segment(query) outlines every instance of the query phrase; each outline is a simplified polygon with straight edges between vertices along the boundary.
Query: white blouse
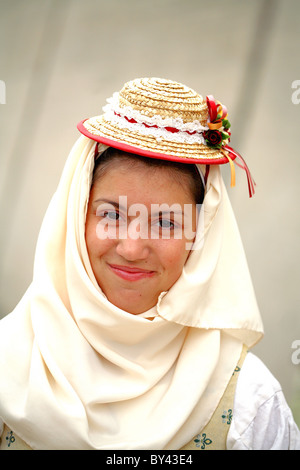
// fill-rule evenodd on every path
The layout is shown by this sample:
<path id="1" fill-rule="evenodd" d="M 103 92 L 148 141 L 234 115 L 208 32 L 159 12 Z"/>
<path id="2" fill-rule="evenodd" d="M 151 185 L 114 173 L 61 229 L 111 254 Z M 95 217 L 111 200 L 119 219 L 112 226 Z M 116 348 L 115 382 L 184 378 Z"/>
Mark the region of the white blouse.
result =
<path id="1" fill-rule="evenodd" d="M 292 413 L 286 401 L 279 383 L 260 359 L 259 359 L 252 353 L 248 353 L 240 372 L 237 384 L 234 402 L 233 415 L 227 438 L 227 450 L 300 450 L 300 432 L 293 418 Z"/>

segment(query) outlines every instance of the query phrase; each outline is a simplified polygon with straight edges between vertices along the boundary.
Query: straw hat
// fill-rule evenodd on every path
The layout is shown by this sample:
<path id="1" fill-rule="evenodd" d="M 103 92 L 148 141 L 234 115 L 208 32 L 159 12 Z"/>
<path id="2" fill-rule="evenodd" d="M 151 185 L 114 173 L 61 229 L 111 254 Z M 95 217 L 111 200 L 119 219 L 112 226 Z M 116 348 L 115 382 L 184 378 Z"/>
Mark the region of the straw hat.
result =
<path id="1" fill-rule="evenodd" d="M 205 99 L 193 90 L 182 84 L 169 80 L 157 78 L 141 78 L 125 83 L 121 91 L 113 94 L 103 109 L 104 114 L 81 121 L 77 126 L 80 132 L 91 139 L 128 152 L 148 157 L 177 161 L 186 163 L 215 164 L 231 163 L 232 187 L 235 181 L 235 172 L 233 162 L 238 156 L 242 163 L 238 164 L 246 170 L 249 182 L 248 168 L 241 156 L 228 145 L 230 138 L 230 124 L 226 107 L 209 95 Z M 250 177 L 249 192 L 254 192 L 253 181 Z"/>

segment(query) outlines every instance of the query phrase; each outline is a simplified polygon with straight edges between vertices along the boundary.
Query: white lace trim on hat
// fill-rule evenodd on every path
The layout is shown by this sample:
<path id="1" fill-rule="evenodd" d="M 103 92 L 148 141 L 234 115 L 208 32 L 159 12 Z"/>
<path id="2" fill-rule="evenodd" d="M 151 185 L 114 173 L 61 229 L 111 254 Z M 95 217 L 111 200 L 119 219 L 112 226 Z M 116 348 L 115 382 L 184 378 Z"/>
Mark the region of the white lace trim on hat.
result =
<path id="1" fill-rule="evenodd" d="M 146 127 L 143 123 L 131 123 L 126 120 L 126 118 L 117 115 L 113 112 L 109 112 L 104 115 L 105 120 L 109 121 L 112 125 L 116 125 L 118 128 L 125 129 L 135 133 L 139 133 L 141 135 L 154 137 L 158 141 L 165 140 L 170 142 L 174 142 L 190 144 L 202 144 L 206 145 L 203 135 L 198 133 L 193 135 L 190 135 L 185 132 L 180 131 L 173 133 L 163 128 Z"/>
<path id="2" fill-rule="evenodd" d="M 119 107 L 119 93 L 115 92 L 112 97 L 107 100 L 107 105 L 102 108 L 105 113 L 111 110 L 115 111 L 118 114 L 129 119 L 133 119 L 139 123 L 148 125 L 157 126 L 161 128 L 172 127 L 184 132 L 202 132 L 209 129 L 208 126 L 204 126 L 197 120 L 190 122 L 185 122 L 180 118 L 164 118 L 158 114 L 151 116 L 147 116 L 147 114 L 143 114 L 129 106 L 123 107 Z"/>
<path id="3" fill-rule="evenodd" d="M 119 128 L 128 130 L 132 132 L 141 134 L 141 135 L 154 137 L 157 141 L 166 140 L 172 142 L 191 144 L 206 144 L 205 140 L 202 134 L 202 131 L 208 129 L 201 126 L 201 132 L 199 132 L 199 127 L 198 125 L 189 129 L 189 132 L 197 132 L 191 136 L 185 129 L 185 131 L 178 129 L 183 126 L 178 126 L 179 119 L 164 119 L 160 116 L 155 116 L 156 119 L 151 118 L 151 121 L 143 116 L 143 121 L 139 118 L 138 120 L 135 112 L 130 114 L 128 113 L 124 114 L 124 108 L 116 109 L 114 109 L 110 106 L 106 106 L 102 109 L 105 110 L 104 119 Z M 179 132 L 173 132 L 169 131 L 164 127 L 171 127 L 176 128 Z M 129 122 L 128 119 L 133 119 L 138 122 Z M 158 127 L 146 127 L 145 124 L 154 126 Z M 122 109 L 122 115 L 118 115 L 120 110 Z M 198 130 L 195 129 L 197 126 Z"/>

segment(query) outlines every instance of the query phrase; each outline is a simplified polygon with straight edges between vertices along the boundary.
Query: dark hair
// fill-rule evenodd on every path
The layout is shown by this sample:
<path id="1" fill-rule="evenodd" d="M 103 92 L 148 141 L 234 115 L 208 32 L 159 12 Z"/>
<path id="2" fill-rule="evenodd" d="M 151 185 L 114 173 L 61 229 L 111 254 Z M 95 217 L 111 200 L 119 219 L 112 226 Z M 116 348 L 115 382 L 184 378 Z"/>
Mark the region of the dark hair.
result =
<path id="1" fill-rule="evenodd" d="M 189 188 L 196 204 L 202 204 L 204 197 L 204 182 L 195 164 L 188 164 L 166 160 L 140 156 L 140 155 L 133 154 L 110 147 L 96 158 L 95 166 L 93 172 L 92 185 L 105 174 L 108 168 L 112 162 L 118 161 L 120 162 L 125 160 L 134 166 L 138 161 L 154 169 L 159 169 L 163 168 L 175 170 L 178 175 L 178 179 L 179 183 L 182 183 L 182 174 L 185 174 L 188 178 Z"/>

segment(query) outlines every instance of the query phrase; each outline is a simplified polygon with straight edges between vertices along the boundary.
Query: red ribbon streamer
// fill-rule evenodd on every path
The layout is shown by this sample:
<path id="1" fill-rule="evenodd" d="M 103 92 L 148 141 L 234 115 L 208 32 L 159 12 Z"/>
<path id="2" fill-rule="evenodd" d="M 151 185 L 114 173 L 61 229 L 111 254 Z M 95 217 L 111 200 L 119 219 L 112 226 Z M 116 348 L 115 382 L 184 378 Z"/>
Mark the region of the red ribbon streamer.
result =
<path id="1" fill-rule="evenodd" d="M 247 180 L 248 183 L 249 197 L 252 197 L 255 193 L 255 188 L 256 184 L 247 165 L 245 161 L 239 153 L 231 148 L 231 147 L 227 145 L 223 148 L 226 150 L 232 155 L 235 157 L 235 163 L 246 172 Z"/>

